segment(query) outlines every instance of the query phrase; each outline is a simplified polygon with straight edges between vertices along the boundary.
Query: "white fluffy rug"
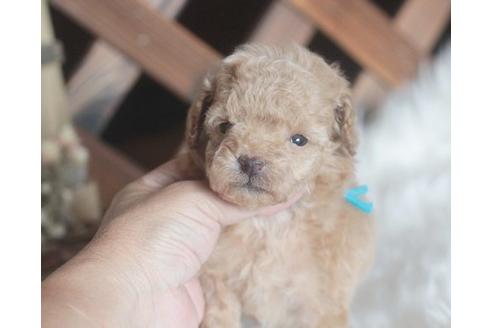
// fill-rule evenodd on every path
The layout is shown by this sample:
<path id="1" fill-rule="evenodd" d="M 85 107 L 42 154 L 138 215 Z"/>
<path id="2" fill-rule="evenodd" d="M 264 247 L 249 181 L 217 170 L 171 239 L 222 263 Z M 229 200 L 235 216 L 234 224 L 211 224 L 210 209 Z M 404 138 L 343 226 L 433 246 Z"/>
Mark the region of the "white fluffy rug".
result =
<path id="1" fill-rule="evenodd" d="M 369 185 L 370 197 L 375 205 L 375 217 L 378 224 L 378 247 L 373 270 L 357 292 L 352 309 L 352 327 L 361 328 L 450 327 L 450 51 L 449 47 L 442 51 L 435 62 L 429 67 L 422 69 L 419 77 L 414 83 L 390 96 L 373 121 L 362 129 L 358 168 L 359 182 Z"/>

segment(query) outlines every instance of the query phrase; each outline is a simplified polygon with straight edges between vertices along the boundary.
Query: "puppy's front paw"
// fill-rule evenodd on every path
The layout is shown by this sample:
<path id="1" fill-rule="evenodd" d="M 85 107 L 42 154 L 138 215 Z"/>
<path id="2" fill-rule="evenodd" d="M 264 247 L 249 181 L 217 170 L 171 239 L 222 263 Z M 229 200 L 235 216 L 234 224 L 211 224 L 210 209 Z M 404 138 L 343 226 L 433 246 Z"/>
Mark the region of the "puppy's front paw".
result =
<path id="1" fill-rule="evenodd" d="M 199 278 L 204 292 L 206 305 L 205 309 L 204 318 L 200 326 L 202 328 L 241 328 L 241 306 L 235 294 L 224 283 L 224 278 L 212 275 L 204 274 Z"/>

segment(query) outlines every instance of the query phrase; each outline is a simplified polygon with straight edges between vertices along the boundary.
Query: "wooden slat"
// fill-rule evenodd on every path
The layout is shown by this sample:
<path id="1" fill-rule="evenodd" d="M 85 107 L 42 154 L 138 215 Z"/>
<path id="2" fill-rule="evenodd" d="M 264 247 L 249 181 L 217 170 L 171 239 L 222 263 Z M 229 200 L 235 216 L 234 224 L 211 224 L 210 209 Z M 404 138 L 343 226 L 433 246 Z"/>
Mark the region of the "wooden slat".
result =
<path id="1" fill-rule="evenodd" d="M 78 68 L 67 84 L 70 113 L 80 122 L 91 122 L 90 126 L 83 126 L 93 133 L 99 133 L 105 126 L 112 116 L 115 110 L 123 100 L 129 90 L 133 87 L 141 73 L 139 66 L 105 41 L 98 39 L 94 43 Z M 156 8 L 164 15 L 169 18 L 176 17 L 187 0 L 147 0 L 152 8 Z"/>
<path id="2" fill-rule="evenodd" d="M 451 5 L 450 0 L 407 0 L 396 16 L 394 24 L 395 28 L 407 39 L 418 52 L 425 56 L 429 54 L 438 40 L 450 18 Z"/>
<path id="3" fill-rule="evenodd" d="M 315 33 L 316 29 L 309 19 L 283 1 L 275 1 L 270 7 L 252 34 L 250 41 L 268 44 L 285 44 L 289 42 L 297 43 L 305 46 L 311 39 Z"/>
<path id="4" fill-rule="evenodd" d="M 142 1 L 134 0 L 52 0 L 53 4 L 71 16 L 92 31 L 137 62 L 141 67 L 158 81 L 167 86 L 183 99 L 191 99 L 197 80 L 205 73 L 212 63 L 216 62 L 220 58 L 219 54 L 188 31 L 178 24 L 163 17 Z"/>
<path id="5" fill-rule="evenodd" d="M 450 0 L 407 0 L 396 16 L 393 22 L 394 28 L 399 30 L 410 42 L 424 60 L 430 53 L 449 20 L 450 10 Z M 358 77 L 353 90 L 355 105 L 362 104 L 366 107 L 371 108 L 376 108 L 389 90 L 388 86 L 374 75 L 365 72 Z"/>
<path id="6" fill-rule="evenodd" d="M 100 192 L 102 208 L 106 210 L 115 194 L 129 183 L 141 176 L 144 172 L 142 168 L 132 162 L 123 155 L 114 150 L 96 137 L 81 129 L 77 130 L 83 145 L 88 149 L 90 154 L 89 167 L 90 177 L 96 181 Z"/>
<path id="7" fill-rule="evenodd" d="M 327 35 L 333 39 L 363 66 L 368 70 L 379 76 L 391 85 L 396 85 L 414 76 L 417 68 L 418 54 L 406 40 L 399 33 L 394 30 L 388 17 L 368 1 L 364 0 L 289 0 L 295 7 L 314 21 Z"/>
<path id="8" fill-rule="evenodd" d="M 91 48 L 85 58 L 83 63 L 69 81 L 67 87 L 70 112 L 74 119 L 91 122 L 91 126 L 83 127 L 94 133 L 100 132 L 105 126 L 107 121 L 112 115 L 114 111 L 137 80 L 141 71 L 137 65 L 108 44 L 102 41 L 98 41 Z"/>

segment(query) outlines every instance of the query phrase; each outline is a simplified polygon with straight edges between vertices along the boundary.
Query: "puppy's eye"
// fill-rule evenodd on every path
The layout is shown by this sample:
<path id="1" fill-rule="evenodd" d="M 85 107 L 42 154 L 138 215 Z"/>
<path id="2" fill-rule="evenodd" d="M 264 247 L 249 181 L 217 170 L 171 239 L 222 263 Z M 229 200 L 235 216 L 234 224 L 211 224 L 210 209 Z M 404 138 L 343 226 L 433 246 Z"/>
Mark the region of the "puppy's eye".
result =
<path id="1" fill-rule="evenodd" d="M 223 122 L 219 124 L 219 131 L 223 134 L 224 134 L 232 127 L 232 123 L 231 123 L 227 121 L 225 122 Z"/>
<path id="2" fill-rule="evenodd" d="M 306 137 L 300 134 L 296 134 L 291 137 L 291 142 L 297 145 L 298 146 L 303 146 L 307 144 L 308 140 Z"/>

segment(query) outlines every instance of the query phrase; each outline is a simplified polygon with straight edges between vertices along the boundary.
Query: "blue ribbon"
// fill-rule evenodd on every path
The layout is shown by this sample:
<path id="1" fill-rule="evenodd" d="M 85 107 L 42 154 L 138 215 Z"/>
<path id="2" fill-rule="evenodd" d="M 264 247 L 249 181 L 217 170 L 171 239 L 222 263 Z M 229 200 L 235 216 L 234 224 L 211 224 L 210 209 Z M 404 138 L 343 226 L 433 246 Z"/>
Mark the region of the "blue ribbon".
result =
<path id="1" fill-rule="evenodd" d="M 367 202 L 360 198 L 361 196 L 365 195 L 368 191 L 368 187 L 367 185 L 363 185 L 361 186 L 355 187 L 348 190 L 345 194 L 345 200 L 358 209 L 367 214 L 371 213 L 373 209 L 373 203 L 371 202 Z"/>

